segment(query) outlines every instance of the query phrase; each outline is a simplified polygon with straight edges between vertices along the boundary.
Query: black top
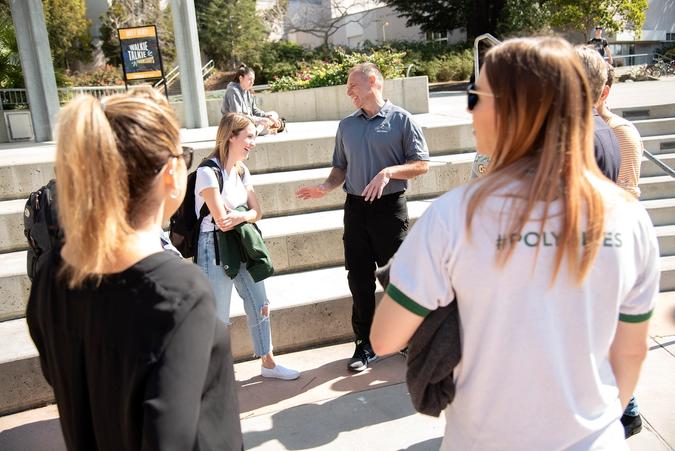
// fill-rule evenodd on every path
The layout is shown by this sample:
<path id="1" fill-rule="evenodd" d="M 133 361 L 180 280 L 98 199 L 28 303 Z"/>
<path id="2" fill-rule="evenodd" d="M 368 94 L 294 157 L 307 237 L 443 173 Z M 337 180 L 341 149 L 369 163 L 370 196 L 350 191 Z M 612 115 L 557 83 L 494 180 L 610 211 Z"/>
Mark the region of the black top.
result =
<path id="1" fill-rule="evenodd" d="M 69 450 L 241 450 L 242 441 L 228 328 L 216 319 L 214 298 L 208 281 L 198 267 L 168 252 L 152 254 L 121 273 L 105 276 L 99 286 L 91 282 L 76 290 L 67 289 L 64 280 L 56 275 L 61 264 L 60 252 L 55 251 L 38 273 L 32 287 L 26 316 L 31 335 L 39 352 L 43 374 L 54 390 L 65 440 Z"/>
<path id="2" fill-rule="evenodd" d="M 614 133 L 611 129 L 598 114 L 594 108 L 593 112 L 594 118 L 594 152 L 596 161 L 602 173 L 608 178 L 614 182 L 616 182 L 618 178 L 621 157 L 619 145 Z"/>
<path id="3" fill-rule="evenodd" d="M 587 42 L 588 45 L 592 45 L 600 54 L 600 55 L 604 57 L 605 55 L 605 49 L 608 45 L 608 41 L 606 39 L 602 38 L 596 38 L 594 37 Z"/>

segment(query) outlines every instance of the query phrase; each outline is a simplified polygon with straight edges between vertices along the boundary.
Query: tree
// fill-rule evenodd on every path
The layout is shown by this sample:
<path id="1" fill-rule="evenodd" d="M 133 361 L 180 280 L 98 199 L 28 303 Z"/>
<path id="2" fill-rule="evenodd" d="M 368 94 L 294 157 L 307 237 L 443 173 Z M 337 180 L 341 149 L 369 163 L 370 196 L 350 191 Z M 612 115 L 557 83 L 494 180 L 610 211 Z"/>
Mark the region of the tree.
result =
<path id="1" fill-rule="evenodd" d="M 122 64 L 120 53 L 120 47 L 117 29 L 122 28 L 152 24 L 156 25 L 162 60 L 166 71 L 175 59 L 175 49 L 172 14 L 169 5 L 162 11 L 159 0 L 148 0 L 140 2 L 136 0 L 111 0 L 107 13 L 101 17 L 100 37 L 102 41 L 101 49 L 107 60 L 112 66 L 118 66 Z"/>
<path id="2" fill-rule="evenodd" d="M 198 20 L 200 41 L 203 51 L 208 55 L 221 67 L 235 68 L 239 64 L 243 62 L 251 66 L 259 60 L 262 46 L 266 39 L 267 34 L 260 19 L 257 14 L 255 0 L 212 0 L 198 15 Z"/>
<path id="3" fill-rule="evenodd" d="M 18 88 L 23 87 L 24 83 L 13 22 L 11 16 L 9 6 L 5 0 L 0 0 L 0 88 L 4 89 L 9 88 Z"/>
<path id="4" fill-rule="evenodd" d="M 85 0 L 42 0 L 51 51 L 55 67 L 69 70 L 76 61 L 89 61 L 91 57 L 91 35 L 89 29 L 91 23 L 86 17 L 86 9 Z"/>
<path id="5" fill-rule="evenodd" d="M 358 23 L 365 27 L 372 21 L 370 11 L 365 9 L 367 0 L 359 0 L 351 2 L 345 2 L 341 0 L 326 0 L 317 5 L 310 2 L 295 2 L 293 6 L 287 8 L 284 27 L 286 33 L 292 33 L 297 32 L 306 33 L 321 39 L 324 50 L 328 48 L 329 40 L 337 31 L 351 23 Z"/>
<path id="6" fill-rule="evenodd" d="M 394 7 L 401 17 L 406 17 L 408 26 L 419 25 L 424 32 L 444 32 L 458 28 L 466 30 L 468 41 L 485 32 L 501 36 L 515 31 L 530 32 L 546 27 L 575 30 L 583 34 L 581 41 L 585 41 L 587 33 L 593 25 L 602 24 L 610 33 L 630 29 L 639 31 L 644 23 L 646 10 L 648 6 L 647 0 L 489 0 L 383 0 L 388 5 Z"/>
<path id="7" fill-rule="evenodd" d="M 648 0 L 605 0 L 601 1 L 585 0 L 550 0 L 547 5 L 550 15 L 550 24 L 554 27 L 570 29 L 578 32 L 581 36 L 581 43 L 588 39 L 588 33 L 595 25 L 601 25 L 609 32 L 618 32 L 629 29 L 634 30 L 638 37 L 645 21 L 648 4 Z"/>
<path id="8" fill-rule="evenodd" d="M 424 32 L 445 32 L 458 28 L 466 30 L 469 41 L 483 33 L 496 33 L 501 16 L 507 0 L 383 0 L 386 4 L 392 7 L 399 13 L 399 17 L 406 17 L 407 26 L 419 25 Z"/>

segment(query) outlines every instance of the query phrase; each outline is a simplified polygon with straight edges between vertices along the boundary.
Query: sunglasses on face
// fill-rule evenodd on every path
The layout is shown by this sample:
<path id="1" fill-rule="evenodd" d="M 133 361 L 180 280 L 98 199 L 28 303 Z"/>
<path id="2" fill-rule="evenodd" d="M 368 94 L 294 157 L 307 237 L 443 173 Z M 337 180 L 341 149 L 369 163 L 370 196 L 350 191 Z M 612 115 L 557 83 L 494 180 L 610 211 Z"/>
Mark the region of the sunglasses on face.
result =
<path id="1" fill-rule="evenodd" d="M 168 158 L 181 158 L 185 161 L 186 170 L 189 170 L 192 164 L 194 154 L 194 150 L 192 147 L 182 146 L 182 153 L 177 155 L 172 155 Z M 162 170 L 166 163 L 154 170 L 155 174 L 159 174 Z"/>
<path id="2" fill-rule="evenodd" d="M 190 169 L 193 161 L 194 151 L 195 150 L 191 147 L 186 146 L 182 146 L 182 152 L 179 156 L 183 158 L 185 162 L 186 168 L 188 170 Z"/>
<path id="3" fill-rule="evenodd" d="M 488 92 L 476 90 L 475 87 L 475 83 L 470 83 L 467 88 L 467 108 L 470 112 L 474 109 L 477 104 L 479 99 L 479 95 L 482 95 L 491 97 L 495 97 L 494 94 Z"/>

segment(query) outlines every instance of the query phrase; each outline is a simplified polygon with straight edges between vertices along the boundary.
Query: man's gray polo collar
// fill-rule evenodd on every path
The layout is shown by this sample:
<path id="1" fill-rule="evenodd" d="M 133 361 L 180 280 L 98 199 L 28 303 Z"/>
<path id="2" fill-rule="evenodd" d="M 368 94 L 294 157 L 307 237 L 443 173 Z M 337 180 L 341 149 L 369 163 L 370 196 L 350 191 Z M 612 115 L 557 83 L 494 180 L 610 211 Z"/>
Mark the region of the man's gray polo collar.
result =
<path id="1" fill-rule="evenodd" d="M 379 116 L 384 118 L 391 109 L 392 109 L 393 105 L 387 98 L 384 104 L 380 109 L 374 116 L 370 117 L 367 114 L 362 108 L 360 108 L 354 112 L 351 116 L 356 117 L 361 116 L 368 120 L 372 119 Z"/>

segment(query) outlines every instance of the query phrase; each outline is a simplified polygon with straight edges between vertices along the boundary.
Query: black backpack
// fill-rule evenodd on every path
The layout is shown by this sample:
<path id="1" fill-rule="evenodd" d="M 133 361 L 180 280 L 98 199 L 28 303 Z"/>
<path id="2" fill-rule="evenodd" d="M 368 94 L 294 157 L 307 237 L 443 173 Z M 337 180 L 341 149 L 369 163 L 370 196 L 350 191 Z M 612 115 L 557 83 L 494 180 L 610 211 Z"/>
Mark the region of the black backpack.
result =
<path id="1" fill-rule="evenodd" d="M 28 241 L 29 247 L 27 254 L 27 274 L 32 282 L 44 260 L 43 256 L 52 249 L 60 246 L 63 241 L 63 233 L 58 221 L 55 180 L 53 179 L 46 185 L 30 194 L 24 210 L 24 233 Z"/>
<path id="2" fill-rule="evenodd" d="M 194 258 L 196 261 L 197 253 L 197 245 L 202 221 L 209 214 L 209 210 L 205 202 L 201 209 L 199 219 L 195 214 L 195 189 L 197 169 L 188 175 L 185 197 L 178 210 L 174 213 L 170 219 L 170 226 L 169 237 L 174 247 L 181 253 L 184 258 Z M 218 164 L 210 159 L 202 161 L 199 167 L 209 167 L 213 169 L 218 180 L 220 191 L 222 193 L 223 185 L 223 178 L 221 170 Z"/>

